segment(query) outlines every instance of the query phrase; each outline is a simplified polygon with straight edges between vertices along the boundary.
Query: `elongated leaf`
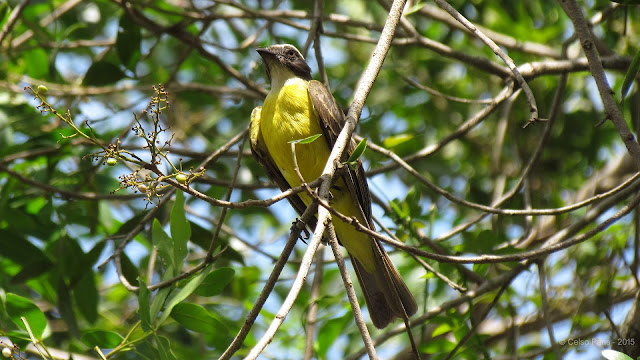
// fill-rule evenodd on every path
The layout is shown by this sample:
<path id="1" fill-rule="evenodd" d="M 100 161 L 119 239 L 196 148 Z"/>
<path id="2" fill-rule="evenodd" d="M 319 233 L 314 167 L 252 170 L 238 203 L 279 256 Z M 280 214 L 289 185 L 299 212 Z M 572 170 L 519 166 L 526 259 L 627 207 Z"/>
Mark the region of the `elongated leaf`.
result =
<path id="1" fill-rule="evenodd" d="M 150 310 L 149 319 L 150 317 L 150 323 L 153 324 L 158 315 L 163 308 L 168 297 L 173 289 L 172 287 L 167 287 L 162 289 L 158 290 L 151 303 Z"/>
<path id="2" fill-rule="evenodd" d="M 227 333 L 227 330 L 224 325 L 210 315 L 208 311 L 203 306 L 191 303 L 183 302 L 175 305 L 171 312 L 171 317 L 178 322 L 190 330 L 206 334 Z"/>
<path id="3" fill-rule="evenodd" d="M 139 225 L 142 219 L 146 216 L 148 211 L 143 211 L 133 216 L 128 220 L 125 223 L 121 224 L 114 236 L 117 236 L 126 234 L 131 231 L 137 226 Z"/>
<path id="4" fill-rule="evenodd" d="M 630 88 L 634 81 L 637 74 L 640 69 L 640 49 L 634 57 L 625 75 L 623 83 L 621 90 L 621 94 L 620 103 L 622 103 L 626 97 Z"/>
<path id="5" fill-rule="evenodd" d="M 139 275 L 139 270 L 127 255 L 123 252 L 121 256 L 122 271 L 125 278 L 131 283 L 136 283 L 136 280 Z"/>
<path id="6" fill-rule="evenodd" d="M 329 320 L 323 325 L 319 331 L 317 340 L 314 346 L 320 358 L 324 358 L 327 352 L 331 346 L 336 340 L 344 331 L 345 328 L 352 319 L 351 315 L 349 313 L 339 318 L 334 318 Z"/>
<path id="7" fill-rule="evenodd" d="M 150 308 L 150 293 L 144 280 L 140 277 L 138 277 L 139 292 L 138 293 L 138 303 L 139 307 L 137 312 L 140 317 L 142 327 L 145 332 L 152 331 L 151 325 Z"/>
<path id="8" fill-rule="evenodd" d="M 618 3 L 625 5 L 640 5 L 640 0 L 610 0 L 610 1 Z"/>
<path id="9" fill-rule="evenodd" d="M 0 22 L 3 21 L 8 9 L 8 7 L 7 2 L 4 2 L 4 1 L 0 3 Z"/>
<path id="10" fill-rule="evenodd" d="M 173 245 L 173 252 L 174 264 L 177 270 L 181 269 L 188 252 L 187 249 L 187 243 L 191 236 L 191 230 L 190 225 L 186 218 L 184 208 L 184 195 L 182 191 L 177 191 L 176 194 L 175 202 L 172 208 L 170 220 L 171 230 L 171 234 Z"/>
<path id="11" fill-rule="evenodd" d="M 27 71 L 28 75 L 35 79 L 39 79 L 43 78 L 48 74 L 49 66 L 49 60 L 47 52 L 41 48 L 37 48 L 30 51 L 24 53 L 23 58 L 27 65 Z"/>
<path id="12" fill-rule="evenodd" d="M 154 246 L 158 249 L 159 254 L 165 263 L 165 269 L 168 269 L 169 267 L 175 271 L 176 267 L 175 256 L 174 249 L 172 241 L 166 233 L 162 228 L 162 226 L 158 220 L 154 219 L 152 226 L 152 242 Z"/>
<path id="13" fill-rule="evenodd" d="M 112 84 L 126 77 L 123 71 L 117 66 L 111 63 L 104 61 L 99 61 L 93 63 L 87 71 L 83 80 L 82 84 L 86 86 L 102 86 Z"/>
<path id="14" fill-rule="evenodd" d="M 390 136 L 384 139 L 382 143 L 383 146 L 388 149 L 391 149 L 399 145 L 407 142 L 413 139 L 416 136 L 409 134 L 400 134 L 398 135 Z"/>
<path id="15" fill-rule="evenodd" d="M 156 339 L 157 347 L 160 357 L 161 360 L 175 360 L 176 358 L 171 349 L 169 340 L 165 337 L 156 335 Z"/>
<path id="16" fill-rule="evenodd" d="M 13 232 L 2 229 L 0 229 L 0 256 L 11 260 L 16 263 L 27 267 L 36 263 L 42 263 L 43 266 L 52 267 L 53 263 L 49 259 L 39 248 L 34 245 L 21 234 L 17 234 Z"/>
<path id="17" fill-rule="evenodd" d="M 303 139 L 293 140 L 292 140 L 287 143 L 300 144 L 307 144 L 311 143 L 323 135 L 321 134 L 317 134 Z"/>
<path id="18" fill-rule="evenodd" d="M 115 44 L 118 57 L 122 64 L 128 69 L 135 72 L 135 67 L 141 55 L 141 51 L 140 47 L 142 38 L 140 28 L 130 20 L 125 12 L 120 18 L 117 38 Z"/>
<path id="19" fill-rule="evenodd" d="M 73 297 L 80 313 L 88 322 L 93 324 L 98 319 L 98 306 L 99 296 L 94 277 L 94 273 L 90 270 L 84 272 L 84 276 L 80 280 L 73 289 Z"/>
<path id="20" fill-rule="evenodd" d="M 159 359 L 160 355 L 158 351 L 152 343 L 151 338 L 148 338 L 143 341 L 136 344 L 136 354 L 139 355 L 141 359 L 154 360 Z"/>
<path id="21" fill-rule="evenodd" d="M 350 156 L 347 162 L 350 163 L 355 163 L 362 155 L 366 149 L 367 145 L 367 140 L 368 139 L 364 138 L 358 144 Z"/>
<path id="22" fill-rule="evenodd" d="M 606 358 L 608 360 L 634 360 L 630 357 L 620 352 L 612 350 L 603 350 L 602 352 L 602 356 Z"/>
<path id="23" fill-rule="evenodd" d="M 71 291 L 62 277 L 59 277 L 56 290 L 58 296 L 57 303 L 58 309 L 62 318 L 68 326 L 70 332 L 75 336 L 80 336 L 80 333 L 77 319 L 75 311 L 74 311 Z"/>
<path id="24" fill-rule="evenodd" d="M 97 346 L 101 348 L 114 348 L 120 344 L 124 338 L 117 333 L 112 331 L 98 330 L 93 330 L 85 332 L 82 336 L 81 340 L 84 344 L 90 347 L 94 347 Z"/>
<path id="25" fill-rule="evenodd" d="M 215 270 L 208 274 L 202 283 L 195 291 L 197 295 L 206 297 L 210 296 L 214 296 L 220 294 L 225 287 L 231 282 L 235 274 L 235 270 L 231 268 L 220 268 Z"/>
<path id="26" fill-rule="evenodd" d="M 163 313 L 158 322 L 158 326 L 166 320 L 170 314 L 174 306 L 181 302 L 194 292 L 197 287 L 202 283 L 210 271 L 213 264 L 210 264 L 201 272 L 192 278 L 183 288 L 174 290 L 172 293 L 172 296 L 168 301 Z"/>
<path id="27" fill-rule="evenodd" d="M 31 330 L 36 338 L 40 340 L 47 324 L 44 313 L 32 302 L 28 299 L 12 293 L 7 293 L 5 298 L 6 304 L 6 311 L 13 322 L 20 328 L 26 330 L 26 327 L 20 318 L 25 317 Z"/>
<path id="28" fill-rule="evenodd" d="M 78 271 L 78 274 L 73 274 L 70 278 L 70 283 L 73 287 L 79 281 L 89 272 L 93 273 L 92 267 L 98 260 L 107 243 L 106 241 L 100 241 L 87 253 L 84 255 L 80 264 L 80 271 Z"/>

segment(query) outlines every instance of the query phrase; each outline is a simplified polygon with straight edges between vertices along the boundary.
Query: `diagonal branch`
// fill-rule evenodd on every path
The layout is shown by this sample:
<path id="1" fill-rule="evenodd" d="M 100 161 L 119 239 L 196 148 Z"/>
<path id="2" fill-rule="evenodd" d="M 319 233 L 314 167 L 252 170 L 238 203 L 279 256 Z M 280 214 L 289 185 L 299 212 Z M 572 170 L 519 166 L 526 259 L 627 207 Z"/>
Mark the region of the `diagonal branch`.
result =
<path id="1" fill-rule="evenodd" d="M 29 2 L 29 0 L 23 0 L 17 5 L 11 13 L 7 21 L 3 27 L 0 31 L 0 46 L 5 38 L 11 30 Z"/>
<path id="2" fill-rule="evenodd" d="M 535 99 L 531 90 L 527 83 L 524 79 L 513 61 L 498 45 L 485 35 L 475 26 L 464 17 L 449 4 L 443 0 L 434 0 L 438 5 L 446 11 L 489 47 L 494 53 L 502 59 L 509 68 L 520 86 L 523 90 L 529 103 L 532 117 L 529 121 L 529 123 L 539 120 L 538 115 L 538 111 Z"/>
<path id="3" fill-rule="evenodd" d="M 612 121 L 634 162 L 636 169 L 640 170 L 640 146 L 628 126 L 613 97 L 614 93 L 607 81 L 601 61 L 594 44 L 594 40 L 588 26 L 581 9 L 578 5 L 575 0 L 559 0 L 560 4 L 574 26 L 574 29 L 580 40 L 581 45 L 589 64 L 589 68 L 594 79 L 603 102 L 606 118 Z"/>

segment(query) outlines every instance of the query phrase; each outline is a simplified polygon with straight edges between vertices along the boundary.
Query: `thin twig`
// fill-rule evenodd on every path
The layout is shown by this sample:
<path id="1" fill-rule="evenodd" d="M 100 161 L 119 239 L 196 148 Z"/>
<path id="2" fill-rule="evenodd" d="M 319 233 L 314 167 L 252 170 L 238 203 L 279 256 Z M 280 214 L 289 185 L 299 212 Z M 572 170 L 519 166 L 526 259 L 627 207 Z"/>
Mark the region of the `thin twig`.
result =
<path id="1" fill-rule="evenodd" d="M 464 25 L 467 29 L 482 41 L 498 56 L 503 60 L 513 74 L 519 85 L 523 89 L 530 107 L 531 117 L 530 123 L 539 120 L 538 110 L 533 93 L 520 73 L 512 59 L 496 44 L 463 16 L 448 3 L 444 0 L 434 0 L 438 5 L 446 11 L 459 22 Z"/>
<path id="2" fill-rule="evenodd" d="M 634 189 L 630 188 L 607 200 L 590 210 L 574 224 L 558 232 L 547 241 L 544 246 L 538 249 L 522 252 L 517 254 L 501 255 L 459 256 L 443 255 L 425 251 L 405 244 L 380 234 L 363 225 L 354 217 L 345 216 L 331 207 L 327 201 L 314 197 L 320 206 L 330 211 L 332 215 L 353 226 L 358 230 L 376 238 L 381 241 L 398 248 L 423 257 L 441 262 L 454 263 L 487 263 L 516 262 L 541 257 L 571 247 L 588 239 L 603 231 L 611 225 L 629 213 L 634 207 L 640 203 L 640 195 L 636 196 L 626 205 L 613 215 L 586 232 L 568 239 L 569 236 L 596 219 L 600 215 L 622 199 L 627 197 Z"/>
<path id="3" fill-rule="evenodd" d="M 559 0 L 560 4 L 574 26 L 574 29 L 580 40 L 582 48 L 588 61 L 591 74 L 595 81 L 601 98 L 603 102 L 606 117 L 612 121 L 628 151 L 635 165 L 636 170 L 640 170 L 640 144 L 636 141 L 635 137 L 629 128 L 613 97 L 614 92 L 608 84 L 600 58 L 595 48 L 593 38 L 581 9 L 578 5 L 575 0 Z"/>
<path id="4" fill-rule="evenodd" d="M 556 359 L 561 359 L 563 358 L 557 343 L 556 342 L 554 333 L 550 317 L 549 304 L 547 293 L 546 276 L 544 265 L 544 259 L 542 259 L 536 262 L 538 270 L 539 285 L 541 302 L 543 313 L 543 315 L 549 338 L 549 340 L 553 349 Z"/>
<path id="5" fill-rule="evenodd" d="M 122 195 L 110 194 L 101 194 L 93 192 L 83 192 L 64 189 L 51 185 L 39 182 L 29 178 L 11 169 L 0 163 L 0 172 L 4 172 L 17 179 L 22 183 L 35 187 L 51 194 L 56 194 L 60 197 L 66 199 L 91 200 L 108 200 L 123 201 L 137 199 L 146 197 L 146 194 L 126 194 Z"/>
<path id="6" fill-rule="evenodd" d="M 45 27 L 52 23 L 57 19 L 80 3 L 82 3 L 82 0 L 68 0 L 60 5 L 45 17 L 39 22 L 39 26 L 44 28 Z M 34 32 L 30 29 L 29 29 L 17 37 L 12 41 L 11 46 L 14 49 L 16 49 L 33 36 Z"/>
<path id="7" fill-rule="evenodd" d="M 377 356 L 374 345 L 369 333 L 359 305 L 352 282 L 342 255 L 342 251 L 340 247 L 331 221 L 328 222 L 328 232 L 329 242 L 338 266 L 351 307 L 356 324 L 360 332 L 365 348 L 366 349 L 370 359 L 377 359 Z"/>
<path id="8" fill-rule="evenodd" d="M 284 321 L 285 318 L 293 306 L 303 286 L 314 258 L 316 251 L 322 240 L 326 223 L 330 216 L 328 211 L 319 208 L 317 225 L 313 235 L 309 241 L 308 247 L 303 257 L 296 277 L 287 296 L 275 316 L 269 327 L 244 359 L 249 360 L 256 359 L 273 339 L 277 331 Z M 293 231 L 289 241 L 296 240 L 299 233 L 294 236 Z M 231 356 L 231 352 L 228 357 L 222 356 L 221 359 L 227 359 Z M 313 207 L 308 207 L 305 213 L 309 212 Z M 236 345 L 239 347 L 241 343 Z"/>
<path id="9" fill-rule="evenodd" d="M 336 169 L 336 165 L 341 157 L 355 128 L 366 98 L 380 69 L 388 51 L 395 32 L 396 27 L 401 16 L 406 0 L 395 0 L 385 24 L 381 37 L 372 54 L 371 59 L 362 76 L 355 91 L 354 99 L 350 107 L 346 122 L 335 143 L 321 176 L 322 181 L 318 193 L 320 199 L 326 201 L 330 196 L 330 188 Z M 295 282 L 272 323 L 262 337 L 250 352 L 246 359 L 255 359 L 272 339 L 291 307 L 301 288 L 317 248 L 325 231 L 326 222 L 329 221 L 330 212 L 323 208 L 319 208 L 317 224 L 307 250 L 304 256 Z"/>
<path id="10" fill-rule="evenodd" d="M 156 207 L 152 208 L 131 231 L 129 231 L 121 243 L 116 249 L 113 254 L 98 265 L 98 269 L 103 266 L 112 259 L 114 259 L 117 274 L 120 281 L 129 291 L 138 291 L 138 287 L 131 284 L 124 275 L 122 270 L 121 255 L 127 245 L 139 232 L 143 230 L 150 221 L 154 218 L 157 211 L 161 208 L 171 199 L 177 188 L 183 188 L 189 189 L 191 188 L 172 180 L 167 182 L 173 183 L 174 187 L 169 190 L 160 200 Z M 209 263 L 215 259 L 207 256 L 201 264 L 186 272 L 184 272 L 172 279 L 166 280 L 160 283 L 149 286 L 150 290 L 156 289 L 168 286 L 201 270 Z M 234 144 L 245 137 L 247 134 L 247 129 L 233 138 L 202 162 L 200 167 L 205 167 L 209 162 L 218 157 L 222 153 L 226 151 Z"/>
<path id="11" fill-rule="evenodd" d="M 498 276 L 491 278 L 486 281 L 476 289 L 467 291 L 466 293 L 452 300 L 440 304 L 412 321 L 411 326 L 417 326 L 425 323 L 429 320 L 435 317 L 470 301 L 498 288 L 510 283 L 515 277 L 528 268 L 529 264 L 518 264 L 510 270 Z M 385 332 L 380 336 L 374 340 L 374 345 L 378 346 L 402 332 L 406 331 L 404 324 Z M 365 354 L 365 350 L 361 349 L 345 358 L 348 360 L 354 360 L 358 359 Z"/>
<path id="12" fill-rule="evenodd" d="M 218 219 L 216 227 L 214 231 L 206 257 L 204 262 L 210 261 L 212 259 L 214 251 L 216 247 L 217 242 L 228 208 L 222 208 L 221 212 Z M 228 189 L 225 199 L 225 201 L 229 201 L 231 197 L 233 190 L 233 185 L 236 181 L 241 164 L 242 156 L 242 150 L 249 134 L 245 133 L 242 141 L 239 146 L 239 149 L 236 163 L 229 188 Z"/>
<path id="13" fill-rule="evenodd" d="M 235 352 L 239 350 L 250 331 L 264 304 L 270 295 L 297 241 L 300 232 L 304 227 L 303 222 L 296 222 L 296 226 L 292 228 L 287 242 L 283 248 L 282 252 L 276 263 L 260 294 L 254 303 L 253 307 L 247 315 L 241 328 L 232 342 L 218 360 L 227 360 L 231 358 Z M 314 211 L 314 207 L 309 207 L 301 217 L 301 219 L 310 219 L 313 215 Z"/>
<path id="14" fill-rule="evenodd" d="M 480 315 L 472 325 L 471 329 L 469 329 L 461 339 L 456 342 L 456 346 L 450 351 L 444 359 L 447 360 L 451 359 L 456 353 L 477 331 L 481 323 L 485 320 L 487 316 L 490 312 L 495 307 L 505 290 L 509 287 L 510 283 L 504 283 L 499 289 L 497 293 L 494 297 L 491 303 L 482 309 L 482 313 Z"/>
<path id="15" fill-rule="evenodd" d="M 427 271 L 432 273 L 438 278 L 444 282 L 450 287 L 455 290 L 461 292 L 467 291 L 467 289 L 457 284 L 453 281 L 426 262 L 419 257 L 413 254 L 409 253 L 410 256 Z M 394 234 L 376 218 L 374 216 L 374 220 L 378 226 L 380 230 L 388 234 L 390 237 L 399 242 L 402 241 Z"/>
<path id="16" fill-rule="evenodd" d="M 5 38 L 11 30 L 22 13 L 24 9 L 28 4 L 30 0 L 22 0 L 13 10 L 10 15 L 2 29 L 0 31 L 0 47 Z"/>
<path id="17" fill-rule="evenodd" d="M 314 353 L 314 349 L 313 345 L 315 340 L 315 334 L 318 309 L 318 300 L 320 297 L 320 290 L 324 273 L 324 245 L 321 244 L 316 253 L 314 276 L 311 288 L 310 302 L 306 319 L 305 334 L 305 348 L 303 358 L 305 360 L 311 360 Z"/>
<path id="18" fill-rule="evenodd" d="M 523 41 L 508 34 L 501 33 L 478 25 L 473 25 L 480 31 L 485 34 L 498 44 L 507 48 L 538 56 L 554 58 L 559 58 L 560 54 L 556 49 L 545 44 L 537 43 L 529 41 Z M 450 27 L 467 32 L 472 33 L 468 28 L 458 21 L 452 19 L 449 13 L 442 10 L 435 6 L 429 4 L 425 4 L 418 12 L 420 14 L 442 22 Z"/>
<path id="19" fill-rule="evenodd" d="M 436 143 L 425 147 L 412 155 L 402 158 L 402 162 L 410 163 L 434 154 L 456 139 L 460 139 L 473 129 L 491 114 L 505 101 L 514 94 L 513 82 L 509 81 L 507 85 L 501 91 L 498 95 L 491 99 L 492 102 L 459 126 L 456 130 L 445 136 Z M 368 174 L 373 175 L 389 171 L 398 168 L 400 164 L 396 162 L 377 168 L 368 172 Z M 385 154 L 386 149 L 379 147 L 378 149 L 384 149 L 381 153 Z M 372 150 L 379 151 L 372 147 Z"/>

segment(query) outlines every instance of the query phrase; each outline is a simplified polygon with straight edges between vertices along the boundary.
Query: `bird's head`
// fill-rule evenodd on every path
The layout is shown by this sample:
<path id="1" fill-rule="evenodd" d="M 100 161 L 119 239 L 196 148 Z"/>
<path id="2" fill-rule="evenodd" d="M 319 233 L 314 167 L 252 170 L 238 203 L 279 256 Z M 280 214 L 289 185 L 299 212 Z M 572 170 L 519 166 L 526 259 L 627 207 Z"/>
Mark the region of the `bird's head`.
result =
<path id="1" fill-rule="evenodd" d="M 267 76 L 273 88 L 283 84 L 288 78 L 298 77 L 308 81 L 311 80 L 311 70 L 301 53 L 295 46 L 288 44 L 280 44 L 276 45 L 272 45 L 266 48 L 260 48 L 256 50 L 262 58 L 265 65 Z"/>

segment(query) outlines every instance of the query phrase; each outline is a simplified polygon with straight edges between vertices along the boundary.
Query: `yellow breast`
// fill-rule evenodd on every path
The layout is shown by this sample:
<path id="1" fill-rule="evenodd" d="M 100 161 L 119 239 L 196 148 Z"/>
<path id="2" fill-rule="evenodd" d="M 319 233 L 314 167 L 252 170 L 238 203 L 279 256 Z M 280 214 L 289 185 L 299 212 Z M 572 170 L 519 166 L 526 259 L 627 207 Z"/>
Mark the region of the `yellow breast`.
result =
<path id="1" fill-rule="evenodd" d="M 294 163 L 290 141 L 302 139 L 318 134 L 322 134 L 317 115 L 308 93 L 308 82 L 298 78 L 293 78 L 286 81 L 280 89 L 273 89 L 267 97 L 262 108 L 261 129 L 266 147 L 288 183 L 293 187 L 300 185 L 300 181 L 294 169 Z M 306 182 L 310 182 L 320 176 L 327 160 L 330 152 L 325 140 L 321 137 L 309 144 L 296 144 L 296 160 L 301 173 Z"/>
<path id="2" fill-rule="evenodd" d="M 260 129 L 264 143 L 276 165 L 291 187 L 299 186 L 301 182 L 294 168 L 294 163 L 290 141 L 304 139 L 317 134 L 322 134 L 317 113 L 310 98 L 308 91 L 308 82 L 298 78 L 289 78 L 281 88 L 271 90 L 262 107 L 260 118 Z M 337 235 L 343 245 L 347 248 L 348 252 L 360 262 L 368 272 L 373 273 L 376 267 L 372 248 L 368 235 L 358 231 L 351 225 L 334 218 L 333 221 Z M 321 175 L 330 154 L 325 138 L 321 137 L 308 144 L 296 144 L 296 158 L 299 169 L 306 183 L 312 181 Z M 361 223 L 365 222 L 356 206 L 356 201 L 348 191 L 343 179 L 338 179 L 331 192 L 333 194 L 331 204 L 337 211 L 348 216 L 355 216 Z M 300 198 L 308 205 L 312 199 L 305 193 L 299 193 Z"/>

